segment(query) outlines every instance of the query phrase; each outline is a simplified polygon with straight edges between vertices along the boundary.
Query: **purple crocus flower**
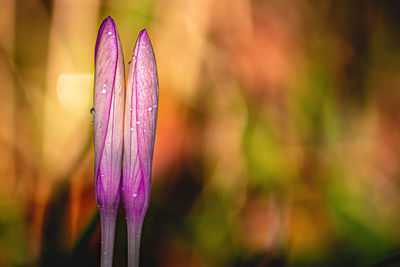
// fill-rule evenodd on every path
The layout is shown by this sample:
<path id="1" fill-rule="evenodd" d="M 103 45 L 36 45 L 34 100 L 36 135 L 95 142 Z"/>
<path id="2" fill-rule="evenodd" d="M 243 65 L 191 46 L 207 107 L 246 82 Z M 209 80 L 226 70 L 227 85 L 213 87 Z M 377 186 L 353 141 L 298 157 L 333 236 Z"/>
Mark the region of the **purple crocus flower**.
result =
<path id="1" fill-rule="evenodd" d="M 128 232 L 128 267 L 138 266 L 141 231 L 144 218 L 149 205 L 151 184 L 152 166 L 156 126 L 159 94 L 157 72 L 155 58 L 152 46 L 146 30 L 142 30 L 139 34 L 132 56 L 128 75 L 126 99 L 124 129 L 124 170 L 123 177 L 124 199 L 124 206 L 126 213 Z"/>
<path id="2" fill-rule="evenodd" d="M 125 78 L 123 54 L 119 37 L 115 24 L 111 17 L 107 17 L 103 22 L 99 30 L 95 50 L 95 69 L 94 92 L 94 140 L 95 162 L 95 192 L 100 214 L 101 226 L 101 267 L 112 266 L 115 229 L 116 219 L 121 198 L 121 184 L 123 141 L 123 124 L 125 85 Z"/>

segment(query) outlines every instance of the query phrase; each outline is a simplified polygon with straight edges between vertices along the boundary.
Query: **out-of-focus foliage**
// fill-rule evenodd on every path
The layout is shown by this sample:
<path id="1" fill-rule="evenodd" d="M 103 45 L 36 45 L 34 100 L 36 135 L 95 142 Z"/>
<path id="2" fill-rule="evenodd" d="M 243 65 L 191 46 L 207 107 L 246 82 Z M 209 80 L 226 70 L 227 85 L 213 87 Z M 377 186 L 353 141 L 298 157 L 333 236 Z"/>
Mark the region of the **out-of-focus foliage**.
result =
<path id="1" fill-rule="evenodd" d="M 115 19 L 121 38 L 127 66 L 138 30 L 147 28 L 155 50 L 160 81 L 160 100 L 153 171 L 152 197 L 142 236 L 141 263 L 145 266 L 364 266 L 378 263 L 399 265 L 400 233 L 400 128 L 400 6 L 396 1 L 233 0 L 160 0 L 156 1 L 96 0 L 1 0 L 0 5 L 0 180 L 0 266 L 95 266 L 99 265 L 100 237 L 97 210 L 94 196 L 92 127 L 91 120 L 94 47 L 98 28 L 103 18 L 109 15 Z M 118 220 L 114 266 L 126 266 L 126 225 L 122 208 Z"/>

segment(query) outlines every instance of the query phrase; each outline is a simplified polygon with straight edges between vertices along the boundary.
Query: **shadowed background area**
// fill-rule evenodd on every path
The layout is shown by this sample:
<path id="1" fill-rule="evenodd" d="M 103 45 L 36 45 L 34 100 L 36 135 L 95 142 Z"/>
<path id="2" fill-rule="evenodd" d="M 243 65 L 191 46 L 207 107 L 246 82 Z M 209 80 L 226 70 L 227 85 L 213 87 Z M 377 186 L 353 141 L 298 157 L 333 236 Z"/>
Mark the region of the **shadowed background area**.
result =
<path id="1" fill-rule="evenodd" d="M 98 27 L 103 19 L 110 15 L 116 22 L 125 54 L 126 68 L 139 31 L 146 27 L 154 47 L 158 68 L 160 89 L 159 112 L 156 138 L 151 202 L 142 233 L 141 266 L 366 266 L 371 265 L 394 266 L 400 262 L 400 4 L 396 1 L 357 0 L 353 1 L 271 0 L 149 0 L 139 1 L 117 0 L 0 0 L 0 266 L 99 266 L 100 234 L 98 213 L 94 195 L 92 118 L 89 111 L 92 105 L 94 50 Z M 114 266 L 126 266 L 126 225 L 121 205 L 118 221 Z"/>

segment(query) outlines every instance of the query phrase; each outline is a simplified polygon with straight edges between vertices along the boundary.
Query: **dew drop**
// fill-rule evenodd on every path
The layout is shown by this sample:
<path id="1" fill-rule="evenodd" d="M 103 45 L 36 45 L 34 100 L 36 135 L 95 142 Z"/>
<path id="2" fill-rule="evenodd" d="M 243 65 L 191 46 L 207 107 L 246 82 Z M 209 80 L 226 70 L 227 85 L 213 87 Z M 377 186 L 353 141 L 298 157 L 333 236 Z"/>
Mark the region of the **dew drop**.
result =
<path id="1" fill-rule="evenodd" d="M 101 174 L 101 177 L 104 177 L 104 174 Z"/>
<path id="2" fill-rule="evenodd" d="M 146 129 L 142 130 L 145 132 L 146 132 Z"/>
<path id="3" fill-rule="evenodd" d="M 101 90 L 102 94 L 106 94 L 107 90 L 105 89 L 103 89 Z"/>
<path id="4" fill-rule="evenodd" d="M 111 35 L 113 33 L 110 31 L 109 30 L 108 35 Z"/>
<path id="5" fill-rule="evenodd" d="M 130 131 L 134 131 L 134 128 L 130 128 Z"/>
<path id="6" fill-rule="evenodd" d="M 104 82 L 103 87 L 106 87 L 106 83 L 105 84 Z"/>
<path id="7" fill-rule="evenodd" d="M 140 121 L 137 121 L 136 124 L 139 125 L 140 123 Z"/>
<path id="8" fill-rule="evenodd" d="M 147 110 L 150 112 L 151 110 L 152 112 L 152 107 L 149 107 Z"/>
<path id="9" fill-rule="evenodd" d="M 132 109 L 134 108 L 130 107 L 130 111 L 134 110 Z"/>
<path id="10" fill-rule="evenodd" d="M 99 131 L 102 131 L 102 128 L 100 126 Z"/>
<path id="11" fill-rule="evenodd" d="M 157 106 L 158 105 L 153 105 L 153 108 L 156 108 Z"/>
<path id="12" fill-rule="evenodd" d="M 133 193 L 133 197 L 137 197 L 137 193 Z"/>
<path id="13" fill-rule="evenodd" d="M 93 115 L 95 115 L 95 109 L 92 107 L 90 110 L 90 114 Z"/>

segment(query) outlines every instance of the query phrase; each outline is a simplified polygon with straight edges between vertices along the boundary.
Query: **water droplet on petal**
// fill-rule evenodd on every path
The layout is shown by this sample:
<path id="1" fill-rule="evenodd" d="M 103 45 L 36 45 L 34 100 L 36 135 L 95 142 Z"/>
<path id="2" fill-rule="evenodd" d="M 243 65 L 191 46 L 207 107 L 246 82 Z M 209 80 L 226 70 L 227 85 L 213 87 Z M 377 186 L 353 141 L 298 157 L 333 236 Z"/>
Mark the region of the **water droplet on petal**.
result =
<path id="1" fill-rule="evenodd" d="M 137 121 L 136 124 L 138 125 L 142 122 L 139 121 Z"/>
<path id="2" fill-rule="evenodd" d="M 107 90 L 105 89 L 103 89 L 101 90 L 102 94 L 106 94 Z"/>
<path id="3" fill-rule="evenodd" d="M 151 110 L 152 112 L 152 107 L 149 107 L 147 110 L 150 112 Z"/>
<path id="4" fill-rule="evenodd" d="M 134 110 L 132 109 L 134 108 L 130 107 L 130 111 Z"/>
<path id="5" fill-rule="evenodd" d="M 90 110 L 90 114 L 93 115 L 95 114 L 95 109 L 92 107 Z"/>
<path id="6" fill-rule="evenodd" d="M 109 30 L 108 35 L 111 35 L 113 33 L 110 31 Z"/>
<path id="7" fill-rule="evenodd" d="M 142 130 L 145 132 L 146 132 L 146 129 Z"/>
<path id="8" fill-rule="evenodd" d="M 106 83 L 105 84 L 104 82 L 103 87 L 106 87 Z"/>
<path id="9" fill-rule="evenodd" d="M 133 193 L 133 197 L 137 197 L 137 193 Z"/>
<path id="10" fill-rule="evenodd" d="M 131 129 L 130 127 L 130 131 L 134 131 L 134 130 L 133 126 Z"/>

